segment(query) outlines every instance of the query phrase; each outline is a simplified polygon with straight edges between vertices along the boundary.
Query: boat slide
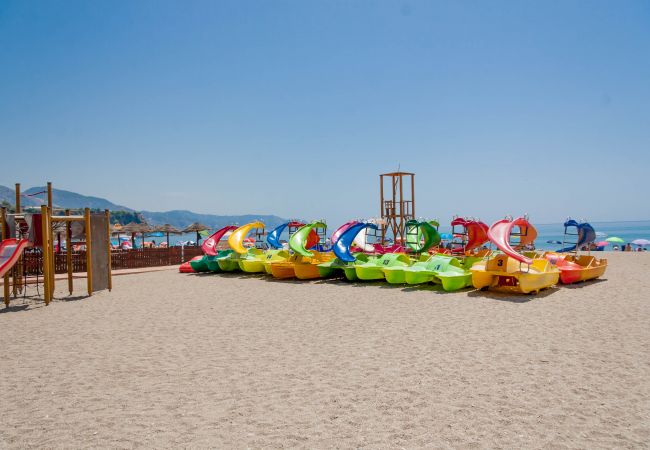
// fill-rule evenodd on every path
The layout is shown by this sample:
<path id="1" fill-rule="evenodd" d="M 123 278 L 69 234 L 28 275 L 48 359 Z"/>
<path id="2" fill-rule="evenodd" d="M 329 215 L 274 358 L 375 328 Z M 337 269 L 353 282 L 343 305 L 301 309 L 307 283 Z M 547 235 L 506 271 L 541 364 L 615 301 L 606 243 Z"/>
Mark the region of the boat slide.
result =
<path id="1" fill-rule="evenodd" d="M 220 229 L 207 238 L 203 243 L 201 247 L 204 254 L 210 256 L 215 256 L 219 253 L 216 248 L 218 244 L 225 234 L 236 229 L 236 226 L 227 226 Z"/>

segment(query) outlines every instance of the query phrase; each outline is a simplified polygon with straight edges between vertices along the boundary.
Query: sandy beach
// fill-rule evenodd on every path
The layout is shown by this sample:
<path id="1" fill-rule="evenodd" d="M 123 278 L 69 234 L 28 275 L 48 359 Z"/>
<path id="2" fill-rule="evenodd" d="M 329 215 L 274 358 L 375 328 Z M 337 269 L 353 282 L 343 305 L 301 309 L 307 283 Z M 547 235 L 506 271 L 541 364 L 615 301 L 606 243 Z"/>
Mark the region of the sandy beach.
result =
<path id="1" fill-rule="evenodd" d="M 0 313 L 0 392 L 0 448 L 165 447 L 447 448 L 648 448 L 650 437 L 650 254 L 607 253 L 610 265 L 603 281 L 552 289 L 535 296 L 516 296 L 470 291 L 448 294 L 432 288 L 391 287 L 383 283 L 349 283 L 342 281 L 285 282 L 248 275 L 184 275 L 173 270 L 114 277 L 114 290 L 83 298 L 84 280 L 77 280 L 79 297 L 67 298 L 59 282 L 57 299 L 48 307 L 34 301 L 18 299 Z"/>

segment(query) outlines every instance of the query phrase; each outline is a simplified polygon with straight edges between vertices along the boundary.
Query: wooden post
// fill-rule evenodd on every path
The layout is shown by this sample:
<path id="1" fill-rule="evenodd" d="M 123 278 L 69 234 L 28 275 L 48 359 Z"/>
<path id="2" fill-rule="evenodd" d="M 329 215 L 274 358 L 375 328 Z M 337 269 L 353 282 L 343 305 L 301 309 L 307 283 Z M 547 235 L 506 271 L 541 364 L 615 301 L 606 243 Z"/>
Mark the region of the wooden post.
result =
<path id="1" fill-rule="evenodd" d="M 49 226 L 48 223 L 48 207 L 42 204 L 41 209 L 42 243 L 44 286 L 44 300 L 46 305 L 49 305 L 51 297 L 51 282 L 50 272 L 51 268 L 49 258 L 50 260 L 49 242 L 50 234 L 48 231 Z"/>
<path id="2" fill-rule="evenodd" d="M 87 284 L 88 296 L 91 296 L 93 292 L 92 277 L 92 263 L 91 250 L 92 252 L 91 235 L 90 210 L 89 208 L 84 208 L 85 237 L 86 243 L 86 262 L 87 280 Z"/>
<path id="3" fill-rule="evenodd" d="M 52 193 L 52 184 L 51 182 L 47 182 L 47 205 L 50 210 L 52 210 L 53 206 Z"/>
<path id="4" fill-rule="evenodd" d="M 66 221 L 66 262 L 68 281 L 68 286 L 69 294 L 72 295 L 73 293 L 73 273 L 72 250 L 72 237 L 71 222 Z M 70 215 L 70 209 L 65 209 L 65 215 L 68 216 Z"/>
<path id="5" fill-rule="evenodd" d="M 15 212 L 16 214 L 20 214 L 21 210 L 21 198 L 20 187 L 20 183 L 16 183 L 15 186 Z"/>
<path id="6" fill-rule="evenodd" d="M 112 289 L 112 267 L 111 254 L 112 256 L 111 249 L 111 234 L 110 215 L 110 211 L 106 208 L 105 212 L 107 224 L 107 229 L 108 227 L 107 234 L 108 238 L 107 239 L 108 263 L 108 287 L 109 293 Z M 119 233 L 118 235 L 118 244 L 119 242 Z"/>
<path id="7" fill-rule="evenodd" d="M 48 235 L 49 254 L 50 274 L 50 286 L 51 298 L 53 299 L 56 284 L 55 275 L 55 254 L 54 235 L 52 227 L 52 217 L 53 213 L 52 209 L 48 207 L 47 210 L 48 214 L 47 221 L 48 227 L 47 231 Z"/>
<path id="8" fill-rule="evenodd" d="M 9 238 L 9 234 L 7 225 L 6 220 L 6 207 L 0 207 L 0 231 L 2 240 Z M 10 306 L 9 305 L 10 299 L 10 288 L 9 279 L 10 281 L 9 273 L 5 273 L 4 278 L 4 302 L 6 307 Z"/>

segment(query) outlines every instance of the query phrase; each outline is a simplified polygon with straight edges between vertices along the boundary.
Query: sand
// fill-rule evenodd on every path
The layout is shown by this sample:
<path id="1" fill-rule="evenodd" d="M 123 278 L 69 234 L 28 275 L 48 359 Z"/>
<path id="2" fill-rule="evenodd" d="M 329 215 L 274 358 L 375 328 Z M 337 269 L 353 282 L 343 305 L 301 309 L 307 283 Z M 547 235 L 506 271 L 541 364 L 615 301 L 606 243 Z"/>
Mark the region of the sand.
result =
<path id="1" fill-rule="evenodd" d="M 549 290 L 537 296 L 512 296 L 470 291 L 450 294 L 431 289 L 393 287 L 378 283 L 347 283 L 342 281 L 286 282 L 241 275 L 184 275 L 173 270 L 115 277 L 113 291 L 67 299 L 62 291 L 48 308 L 37 302 L 19 300 L 0 314 L 0 447 L 226 447 L 511 448 L 643 448 L 650 444 L 650 254 L 610 253 L 607 280 Z M 77 280 L 81 294 L 84 280 Z"/>

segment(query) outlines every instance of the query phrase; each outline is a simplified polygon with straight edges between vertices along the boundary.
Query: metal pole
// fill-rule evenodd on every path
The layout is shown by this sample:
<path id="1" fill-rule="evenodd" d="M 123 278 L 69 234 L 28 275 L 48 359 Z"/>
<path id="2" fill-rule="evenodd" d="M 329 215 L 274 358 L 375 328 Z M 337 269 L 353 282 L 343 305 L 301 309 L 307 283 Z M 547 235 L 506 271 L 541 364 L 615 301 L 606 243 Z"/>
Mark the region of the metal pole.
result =
<path id="1" fill-rule="evenodd" d="M 415 208 L 415 203 L 414 184 L 414 174 L 411 174 L 411 190 L 412 210 L 412 215 L 414 219 L 416 217 Z"/>

